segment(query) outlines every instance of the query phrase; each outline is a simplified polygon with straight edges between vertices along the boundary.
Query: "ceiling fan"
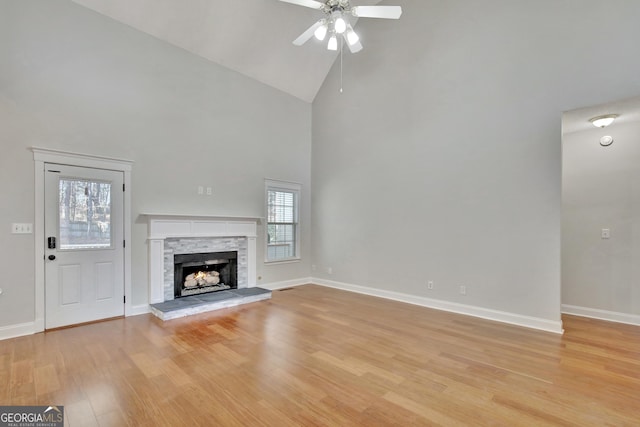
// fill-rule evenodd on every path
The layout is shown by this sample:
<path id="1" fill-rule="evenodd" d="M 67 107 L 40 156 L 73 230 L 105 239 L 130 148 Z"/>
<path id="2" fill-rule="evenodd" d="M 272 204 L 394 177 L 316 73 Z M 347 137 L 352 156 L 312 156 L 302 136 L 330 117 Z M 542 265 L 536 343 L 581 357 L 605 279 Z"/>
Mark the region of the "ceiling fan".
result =
<path id="1" fill-rule="evenodd" d="M 320 19 L 293 41 L 294 45 L 301 46 L 314 36 L 322 42 L 329 33 L 328 49 L 335 51 L 338 47 L 338 37 L 343 37 L 349 49 L 353 53 L 359 52 L 363 48 L 358 36 L 353 29 L 349 21 L 349 15 L 356 17 L 369 18 L 399 19 L 402 13 L 401 7 L 380 5 L 374 6 L 351 6 L 348 0 L 327 0 L 323 2 L 312 0 L 279 0 L 284 2 L 302 6 L 322 11 L 326 16 Z"/>

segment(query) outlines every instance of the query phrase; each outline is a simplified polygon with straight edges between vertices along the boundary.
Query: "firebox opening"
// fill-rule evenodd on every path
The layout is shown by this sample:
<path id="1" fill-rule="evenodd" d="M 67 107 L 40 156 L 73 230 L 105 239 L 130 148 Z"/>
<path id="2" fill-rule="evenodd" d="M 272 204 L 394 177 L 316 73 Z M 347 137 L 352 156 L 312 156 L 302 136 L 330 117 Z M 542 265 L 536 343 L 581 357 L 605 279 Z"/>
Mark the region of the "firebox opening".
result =
<path id="1" fill-rule="evenodd" d="M 219 252 L 186 254 L 174 255 L 174 297 L 177 298 L 193 295 L 230 289 L 237 289 L 237 251 L 230 252 Z"/>

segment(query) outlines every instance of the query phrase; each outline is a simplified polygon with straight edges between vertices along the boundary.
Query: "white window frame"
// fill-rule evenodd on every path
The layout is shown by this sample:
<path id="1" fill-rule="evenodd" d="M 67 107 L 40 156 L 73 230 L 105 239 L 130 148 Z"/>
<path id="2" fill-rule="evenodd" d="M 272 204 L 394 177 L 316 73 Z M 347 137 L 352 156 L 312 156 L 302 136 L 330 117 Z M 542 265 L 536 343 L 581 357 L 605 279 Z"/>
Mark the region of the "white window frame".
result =
<path id="1" fill-rule="evenodd" d="M 264 262 L 269 264 L 278 263 L 294 262 L 301 260 L 300 253 L 300 201 L 302 185 L 298 183 L 267 179 L 265 179 L 265 190 L 264 195 L 265 199 L 264 203 L 265 213 L 264 238 Z M 294 256 L 283 258 L 269 258 L 269 243 L 268 230 L 269 226 L 268 207 L 268 191 L 281 191 L 294 193 L 294 233 L 295 251 Z"/>

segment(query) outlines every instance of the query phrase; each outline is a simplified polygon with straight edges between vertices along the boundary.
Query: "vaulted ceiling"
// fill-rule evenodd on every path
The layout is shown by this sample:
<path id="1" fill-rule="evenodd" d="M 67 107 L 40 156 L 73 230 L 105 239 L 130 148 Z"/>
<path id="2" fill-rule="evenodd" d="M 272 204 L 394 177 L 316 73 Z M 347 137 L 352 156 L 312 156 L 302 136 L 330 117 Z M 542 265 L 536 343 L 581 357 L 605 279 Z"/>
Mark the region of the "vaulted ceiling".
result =
<path id="1" fill-rule="evenodd" d="M 337 56 L 337 52 L 331 52 L 314 39 L 301 47 L 293 46 L 292 41 L 322 16 L 322 12 L 274 0 L 72 0 L 77 3 L 188 51 L 308 102 L 312 102 Z M 353 1 L 352 5 L 377 4 L 378 1 Z"/>

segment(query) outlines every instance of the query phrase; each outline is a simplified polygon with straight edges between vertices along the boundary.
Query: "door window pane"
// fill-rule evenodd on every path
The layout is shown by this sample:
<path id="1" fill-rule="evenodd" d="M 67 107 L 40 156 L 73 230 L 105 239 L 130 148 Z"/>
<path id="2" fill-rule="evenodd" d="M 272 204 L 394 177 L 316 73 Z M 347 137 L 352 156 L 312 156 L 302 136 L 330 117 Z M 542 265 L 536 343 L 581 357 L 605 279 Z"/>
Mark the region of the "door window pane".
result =
<path id="1" fill-rule="evenodd" d="M 111 183 L 67 178 L 61 178 L 59 184 L 59 222 L 60 226 L 59 233 L 60 249 L 87 249 L 112 247 L 111 224 Z"/>

